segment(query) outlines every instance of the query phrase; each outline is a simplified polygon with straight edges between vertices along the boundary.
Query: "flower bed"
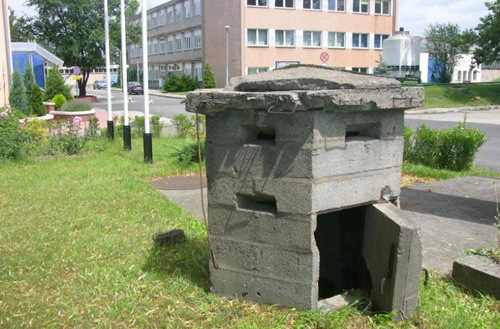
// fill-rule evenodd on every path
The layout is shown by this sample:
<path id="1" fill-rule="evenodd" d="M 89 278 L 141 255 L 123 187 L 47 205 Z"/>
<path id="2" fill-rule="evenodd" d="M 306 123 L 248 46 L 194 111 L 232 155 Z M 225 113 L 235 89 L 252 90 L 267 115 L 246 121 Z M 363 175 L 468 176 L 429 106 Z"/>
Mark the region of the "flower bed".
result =
<path id="1" fill-rule="evenodd" d="M 50 114 L 47 114 L 43 116 L 33 117 L 27 117 L 23 119 L 19 119 L 20 124 L 21 123 L 25 123 L 30 122 L 34 120 L 49 121 L 54 119 L 55 118 L 54 115 Z"/>

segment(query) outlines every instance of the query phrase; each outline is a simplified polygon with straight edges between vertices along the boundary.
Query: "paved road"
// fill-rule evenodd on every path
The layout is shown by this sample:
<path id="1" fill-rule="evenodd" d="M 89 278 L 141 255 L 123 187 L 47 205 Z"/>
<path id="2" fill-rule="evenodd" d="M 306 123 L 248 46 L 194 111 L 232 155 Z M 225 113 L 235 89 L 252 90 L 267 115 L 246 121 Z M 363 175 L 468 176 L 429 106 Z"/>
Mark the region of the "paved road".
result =
<path id="1" fill-rule="evenodd" d="M 492 110 L 488 111 L 472 111 L 467 113 L 467 121 L 469 125 L 480 130 L 485 133 L 487 137 L 487 141 L 480 149 L 477 155 L 476 161 L 476 165 L 480 167 L 500 171 L 500 110 Z M 452 127 L 456 126 L 459 121 L 463 121 L 464 117 L 464 113 L 440 113 L 436 114 L 406 115 L 405 119 L 405 123 L 415 129 L 419 125 L 423 123 L 432 128 L 439 128 Z"/>
<path id="2" fill-rule="evenodd" d="M 150 105 L 150 113 L 156 115 L 172 119 L 176 114 L 189 114 L 185 112 L 185 107 L 181 99 L 175 99 L 155 96 L 149 95 L 153 102 Z M 94 104 L 94 108 L 98 109 L 107 110 L 107 97 L 106 90 L 96 90 L 88 89 L 86 93 L 96 95 L 98 98 L 98 102 Z M 129 111 L 143 112 L 143 105 L 144 99 L 143 95 L 129 95 L 130 99 L 129 106 Z M 112 90 L 112 111 L 123 111 L 123 100 L 121 91 Z"/>

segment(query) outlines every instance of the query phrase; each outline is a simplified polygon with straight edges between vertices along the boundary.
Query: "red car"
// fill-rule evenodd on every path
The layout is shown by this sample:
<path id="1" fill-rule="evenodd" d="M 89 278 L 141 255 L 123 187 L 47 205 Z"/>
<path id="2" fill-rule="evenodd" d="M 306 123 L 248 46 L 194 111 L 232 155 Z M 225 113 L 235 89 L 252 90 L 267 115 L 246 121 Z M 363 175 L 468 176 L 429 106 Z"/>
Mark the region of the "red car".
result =
<path id="1" fill-rule="evenodd" d="M 141 83 L 140 82 L 132 81 L 133 82 L 128 82 L 128 94 L 143 94 L 143 87 Z"/>

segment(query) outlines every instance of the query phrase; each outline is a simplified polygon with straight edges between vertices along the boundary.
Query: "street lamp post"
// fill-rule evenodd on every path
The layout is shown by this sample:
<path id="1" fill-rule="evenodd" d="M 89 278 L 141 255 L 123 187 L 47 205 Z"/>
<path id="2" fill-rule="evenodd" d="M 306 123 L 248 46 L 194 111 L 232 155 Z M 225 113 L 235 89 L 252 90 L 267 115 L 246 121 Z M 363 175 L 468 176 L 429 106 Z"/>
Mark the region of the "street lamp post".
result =
<path id="1" fill-rule="evenodd" d="M 143 138 L 144 154 L 144 159 L 146 163 L 153 163 L 152 140 L 152 136 L 150 132 L 149 103 L 149 88 L 148 84 L 149 78 L 148 56 L 147 41 L 147 9 L 146 0 L 142 0 L 141 16 L 142 24 L 142 45 L 143 67 L 143 83 L 144 105 L 144 122 L 145 126 Z"/>
<path id="2" fill-rule="evenodd" d="M 124 150 L 131 150 L 131 131 L 129 121 L 128 105 L 127 66 L 127 56 L 126 58 L 127 51 L 126 38 L 125 15 L 125 7 L 124 0 L 120 0 L 121 20 L 121 49 L 122 83 L 122 88 L 124 107 L 124 123 L 123 130 Z"/>
<path id="3" fill-rule="evenodd" d="M 229 83 L 229 34 L 230 26 L 226 25 L 228 26 L 225 26 L 226 34 L 226 87 Z"/>

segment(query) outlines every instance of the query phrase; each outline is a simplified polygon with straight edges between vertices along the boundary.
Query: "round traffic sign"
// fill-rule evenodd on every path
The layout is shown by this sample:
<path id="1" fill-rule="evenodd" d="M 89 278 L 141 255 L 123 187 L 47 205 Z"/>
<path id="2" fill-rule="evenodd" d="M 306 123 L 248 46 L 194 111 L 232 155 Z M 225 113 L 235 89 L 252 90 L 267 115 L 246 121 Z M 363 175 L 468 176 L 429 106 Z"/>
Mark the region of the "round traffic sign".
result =
<path id="1" fill-rule="evenodd" d="M 326 52 L 322 52 L 320 56 L 320 60 L 324 63 L 328 61 L 329 59 L 329 54 Z"/>
<path id="2" fill-rule="evenodd" d="M 81 71 L 80 67 L 76 66 L 74 66 L 73 69 L 73 74 L 78 75 L 82 72 Z"/>

